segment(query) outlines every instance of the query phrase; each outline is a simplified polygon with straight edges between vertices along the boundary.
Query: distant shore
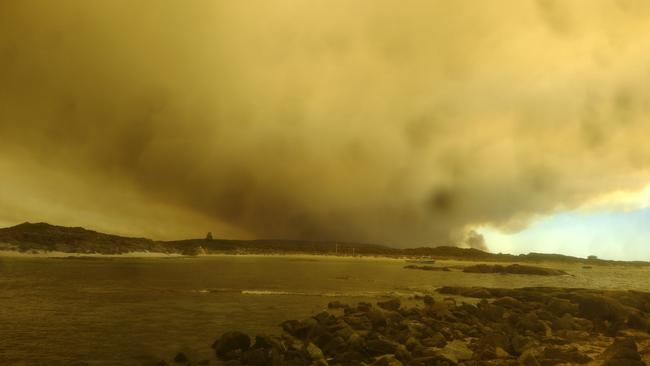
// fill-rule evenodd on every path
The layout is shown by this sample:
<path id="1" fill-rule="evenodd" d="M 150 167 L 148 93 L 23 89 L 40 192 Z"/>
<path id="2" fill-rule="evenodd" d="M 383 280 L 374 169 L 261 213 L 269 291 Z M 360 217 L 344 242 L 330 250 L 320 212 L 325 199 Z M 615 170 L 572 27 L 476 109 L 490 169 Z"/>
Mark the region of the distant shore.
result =
<path id="1" fill-rule="evenodd" d="M 93 253 L 76 253 L 56 251 L 28 251 L 8 250 L 2 249 L 0 253 L 0 258 L 12 258 L 69 259 L 73 260 L 96 259 L 193 259 L 225 257 L 236 258 L 282 258 L 308 260 L 366 261 L 400 262 L 405 264 L 405 268 L 412 269 L 412 264 L 422 258 L 415 256 L 405 256 L 362 254 L 353 256 L 347 255 L 338 255 L 331 253 L 270 252 L 266 253 L 244 252 L 231 252 L 209 253 L 197 255 L 192 255 L 177 253 L 147 252 L 138 251 L 115 254 Z M 502 265 L 523 264 L 530 264 L 530 261 L 502 261 L 468 258 L 435 258 L 436 269 L 447 269 L 462 270 L 466 267 L 478 264 Z M 584 263 L 576 262 L 538 261 L 534 264 L 550 268 L 566 268 L 566 266 L 576 267 L 591 268 L 591 266 L 584 266 Z M 606 262 L 593 264 L 596 266 L 637 267 L 639 265 L 626 262 Z M 431 267 L 425 265 L 419 267 Z M 415 268 L 419 269 L 429 269 L 427 268 Z"/>
<path id="2" fill-rule="evenodd" d="M 84 260 L 99 260 L 103 259 L 112 260 L 142 259 L 147 260 L 163 259 L 184 260 L 197 260 L 213 258 L 284 258 L 288 260 L 313 261 L 340 261 L 359 262 L 366 261 L 393 263 L 402 263 L 405 270 L 431 270 L 459 272 L 472 272 L 471 267 L 502 267 L 507 268 L 512 266 L 537 270 L 563 272 L 559 269 L 576 270 L 580 268 L 590 270 L 593 266 L 585 266 L 581 263 L 573 262 L 569 263 L 550 261 L 541 261 L 532 266 L 527 262 L 500 261 L 475 259 L 437 258 L 434 265 L 413 266 L 421 258 L 404 256 L 359 255 L 351 256 L 317 253 L 239 253 L 230 252 L 195 255 L 188 255 L 176 253 L 142 252 L 131 252 L 119 254 L 85 253 L 72 253 L 56 251 L 40 251 L 22 252 L 10 250 L 0 250 L 0 259 L 31 259 Z M 597 264 L 595 266 L 628 268 L 639 266 L 621 262 Z M 527 271 L 519 274 L 524 275 L 537 274 Z M 481 273 L 497 273 L 494 271 L 477 271 Z"/>
<path id="3" fill-rule="evenodd" d="M 356 260 L 377 260 L 404 261 L 411 258 L 405 257 L 400 257 L 373 255 L 339 256 L 332 254 L 286 253 L 215 253 L 196 255 L 186 255 L 178 253 L 144 252 L 130 252 L 118 254 L 88 253 L 75 253 L 56 251 L 36 251 L 24 252 L 13 250 L 0 250 L 0 257 L 44 258 L 82 258 L 86 257 L 91 258 L 197 258 L 220 257 L 285 257 L 296 258 L 319 259 Z"/>
<path id="4" fill-rule="evenodd" d="M 0 256 L 57 257 L 110 257 L 123 258 L 128 257 L 151 258 L 186 257 L 214 255 L 305 256 L 348 258 L 373 258 L 416 259 L 428 261 L 445 260 L 453 260 L 469 262 L 539 264 L 543 263 L 574 264 L 588 266 L 597 265 L 650 266 L 650 262 L 636 261 L 619 261 L 600 259 L 595 256 L 583 258 L 559 254 L 541 253 L 515 254 L 494 253 L 474 248 L 466 248 L 450 245 L 418 247 L 412 248 L 399 248 L 376 244 L 335 241 L 316 241 L 285 239 L 267 239 L 245 240 L 217 239 L 209 235 L 202 239 L 191 239 L 168 241 L 158 241 L 146 238 L 126 237 L 98 232 L 78 227 L 65 227 L 42 223 L 25 223 L 7 228 L 0 228 Z"/>
<path id="5" fill-rule="evenodd" d="M 74 253 L 55 251 L 32 251 L 24 252 L 13 250 L 0 250 L 0 257 L 12 257 L 35 258 L 53 258 L 82 257 L 107 258 L 156 258 L 179 257 L 184 257 L 184 255 L 176 253 L 143 252 L 131 252 L 119 254 L 87 253 Z"/>

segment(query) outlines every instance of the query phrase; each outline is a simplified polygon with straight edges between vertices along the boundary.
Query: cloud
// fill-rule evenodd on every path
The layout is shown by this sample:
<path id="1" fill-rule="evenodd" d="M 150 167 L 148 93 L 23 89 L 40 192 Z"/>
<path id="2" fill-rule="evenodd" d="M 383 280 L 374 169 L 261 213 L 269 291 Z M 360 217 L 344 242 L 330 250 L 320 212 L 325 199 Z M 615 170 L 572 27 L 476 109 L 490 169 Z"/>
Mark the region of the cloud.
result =
<path id="1" fill-rule="evenodd" d="M 190 231 L 250 237 L 272 237 L 379 242 L 402 246 L 449 243 L 473 227 L 489 225 L 515 231 L 524 227 L 531 217 L 576 207 L 613 191 L 642 189 L 650 180 L 650 145 L 645 142 L 649 124 L 649 26 L 645 20 L 650 8 L 644 1 L 605 0 L 582 7 L 580 2 L 530 1 L 416 1 L 406 4 L 389 1 L 278 1 L 104 2 L 68 1 L 52 4 L 27 0 L 0 4 L 0 154 L 15 168 L 7 173 L 35 181 L 43 170 L 60 172 L 62 181 L 88 182 L 86 188 L 50 196 L 47 184 L 35 188 L 42 200 L 21 206 L 25 217 L 62 218 L 84 226 L 125 227 L 125 222 L 147 222 L 145 233 L 156 232 L 156 225 L 166 227 L 164 236 L 184 235 Z M 0 208 L 15 207 L 18 179 L 0 180 Z M 152 220 L 146 212 L 153 202 L 166 206 L 164 218 Z M 53 206 L 71 207 L 67 215 L 42 215 Z M 199 220 L 175 220 L 175 216 L 207 218 L 218 230 Z M 118 193 L 123 189 L 130 191 L 128 209 Z M 73 219 L 80 204 L 88 214 Z M 103 205 L 93 204 L 103 194 Z"/>

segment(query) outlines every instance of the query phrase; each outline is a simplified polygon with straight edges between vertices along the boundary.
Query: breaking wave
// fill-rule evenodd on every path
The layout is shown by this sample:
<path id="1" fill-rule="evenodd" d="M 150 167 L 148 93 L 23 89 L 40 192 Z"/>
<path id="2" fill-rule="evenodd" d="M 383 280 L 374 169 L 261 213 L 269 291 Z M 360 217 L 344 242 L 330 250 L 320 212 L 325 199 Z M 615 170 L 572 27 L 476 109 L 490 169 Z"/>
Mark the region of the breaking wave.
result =
<path id="1" fill-rule="evenodd" d="M 229 293 L 253 296 L 293 296 L 328 297 L 366 297 L 370 298 L 391 297 L 405 297 L 420 293 L 417 291 L 357 291 L 335 292 L 310 292 L 296 291 L 265 289 L 245 289 L 219 288 L 212 288 L 210 289 L 204 289 L 194 290 L 194 292 L 205 294 L 214 293 Z"/>

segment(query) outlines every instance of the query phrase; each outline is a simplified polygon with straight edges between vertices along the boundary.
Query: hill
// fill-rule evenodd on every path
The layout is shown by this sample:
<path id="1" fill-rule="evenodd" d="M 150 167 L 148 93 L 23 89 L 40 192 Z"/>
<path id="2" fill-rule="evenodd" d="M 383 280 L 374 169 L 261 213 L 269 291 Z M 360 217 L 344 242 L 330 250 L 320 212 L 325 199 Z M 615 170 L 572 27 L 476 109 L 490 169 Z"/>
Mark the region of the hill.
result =
<path id="1" fill-rule="evenodd" d="M 204 252 L 211 253 L 282 253 L 286 252 L 322 254 L 329 253 L 371 255 L 390 255 L 399 254 L 399 250 L 375 244 L 351 243 L 287 240 L 274 240 L 270 239 L 260 240 L 193 239 L 172 241 L 156 241 L 145 238 L 126 237 L 102 233 L 80 227 L 70 227 L 58 226 L 45 223 L 30 223 L 26 222 L 12 227 L 0 229 L 0 247 L 21 252 L 38 251 L 56 251 L 70 253 L 85 253 L 118 254 L 133 252 L 147 252 L 174 253 L 192 255 Z"/>
<path id="2" fill-rule="evenodd" d="M 209 252 L 219 252 L 274 253 L 283 253 L 287 252 L 296 253 L 327 254 L 354 255 L 352 254 L 365 255 L 399 255 L 400 251 L 397 249 L 375 244 L 336 242 L 270 239 L 250 240 L 238 240 L 216 239 L 209 240 L 203 239 L 190 239 L 186 240 L 170 241 L 165 242 L 168 246 L 174 247 L 176 251 L 187 254 L 197 253 L 202 251 Z"/>
<path id="3" fill-rule="evenodd" d="M 106 234 L 78 227 L 67 227 L 51 225 L 46 223 L 30 223 L 26 222 L 12 227 L 0 229 L 0 243 L 5 244 L 5 247 L 23 252 L 32 251 L 56 251 L 72 253 L 88 253 L 117 254 L 140 251 L 161 252 L 170 252 L 168 246 L 150 239 L 128 237 Z"/>
<path id="4" fill-rule="evenodd" d="M 70 253 L 122 254 L 132 252 L 149 252 L 190 255 L 209 253 L 226 253 L 241 254 L 245 253 L 274 254 L 290 253 L 344 255 L 371 255 L 436 259 L 448 259 L 491 262 L 550 262 L 596 264 L 650 265 L 650 262 L 626 262 L 596 259 L 587 259 L 557 254 L 533 253 L 517 255 L 499 253 L 495 254 L 471 248 L 463 248 L 451 246 L 426 247 L 399 249 L 375 244 L 339 242 L 272 239 L 252 240 L 202 239 L 193 239 L 170 241 L 156 241 L 145 238 L 127 237 L 102 233 L 80 227 L 70 227 L 58 226 L 45 223 L 26 223 L 0 229 L 0 249 L 5 249 L 23 252 L 36 251 L 56 251 Z"/>

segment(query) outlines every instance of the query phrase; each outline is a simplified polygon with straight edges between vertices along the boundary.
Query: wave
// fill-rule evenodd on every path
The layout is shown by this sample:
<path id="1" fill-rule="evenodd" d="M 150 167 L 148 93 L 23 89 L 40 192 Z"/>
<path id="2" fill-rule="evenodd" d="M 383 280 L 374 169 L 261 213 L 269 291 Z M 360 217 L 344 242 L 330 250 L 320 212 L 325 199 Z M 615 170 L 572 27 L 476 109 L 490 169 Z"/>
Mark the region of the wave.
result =
<path id="1" fill-rule="evenodd" d="M 193 291 L 204 294 L 213 293 L 230 293 L 251 296 L 298 296 L 321 297 L 333 297 L 331 298 L 346 297 L 376 298 L 387 297 L 407 297 L 421 294 L 421 291 L 410 291 L 401 289 L 397 291 L 357 291 L 335 292 L 308 292 L 283 290 L 261 289 L 246 289 L 220 288 L 211 288 L 195 290 Z"/>
<path id="2" fill-rule="evenodd" d="M 242 290 L 241 294 L 245 295 L 266 296 L 270 295 L 273 296 L 302 296 L 325 297 L 362 297 L 373 296 L 366 293 L 351 293 L 329 292 L 296 292 L 292 291 L 272 290 Z"/>
<path id="3" fill-rule="evenodd" d="M 306 296 L 310 295 L 308 293 L 296 292 L 286 291 L 264 290 L 243 290 L 242 289 L 241 294 L 248 295 L 289 295 Z"/>
<path id="4" fill-rule="evenodd" d="M 238 293 L 242 290 L 230 288 L 205 288 L 203 289 L 193 290 L 193 292 L 204 293 Z"/>

